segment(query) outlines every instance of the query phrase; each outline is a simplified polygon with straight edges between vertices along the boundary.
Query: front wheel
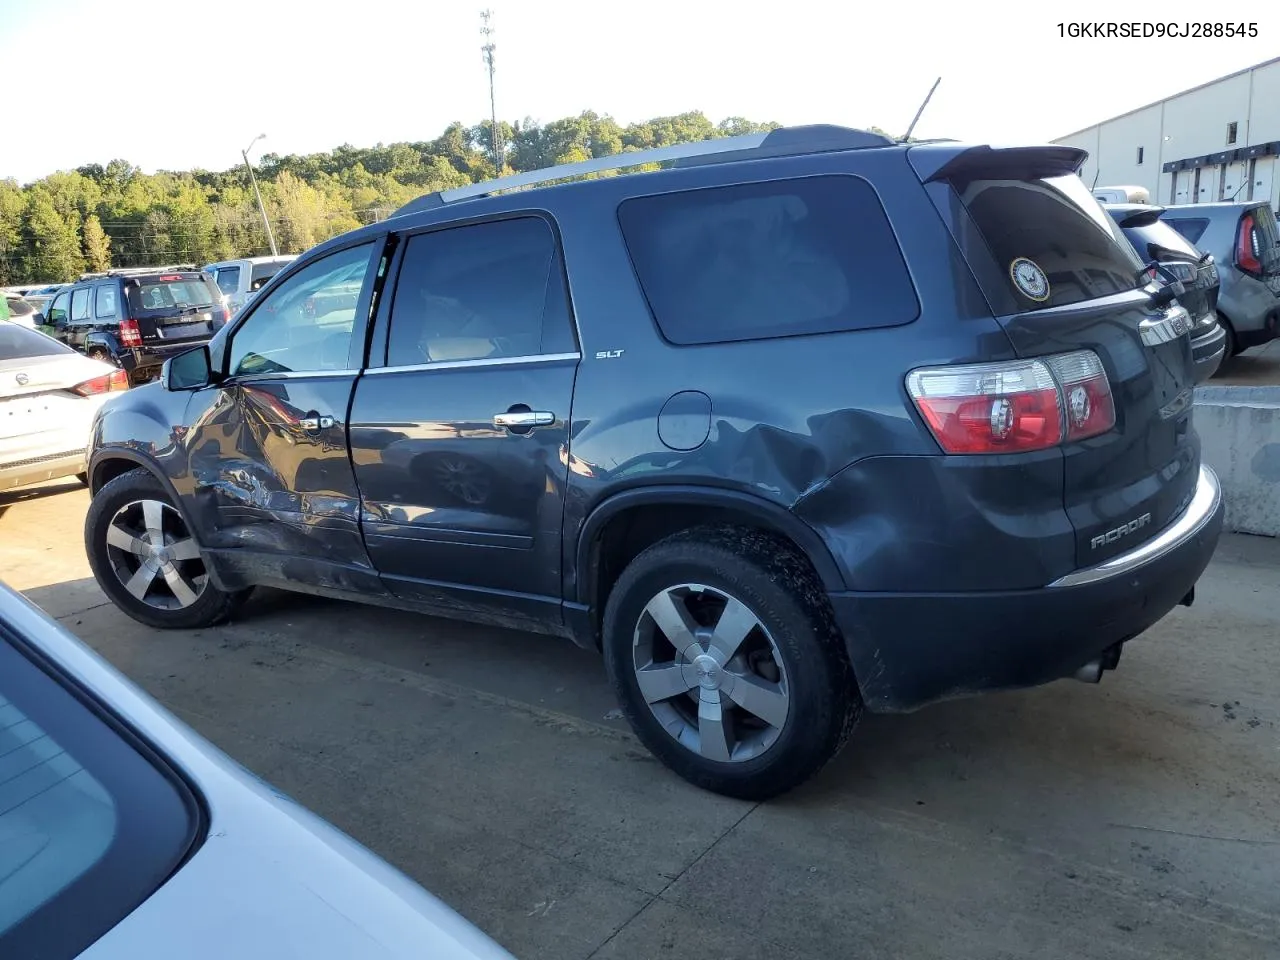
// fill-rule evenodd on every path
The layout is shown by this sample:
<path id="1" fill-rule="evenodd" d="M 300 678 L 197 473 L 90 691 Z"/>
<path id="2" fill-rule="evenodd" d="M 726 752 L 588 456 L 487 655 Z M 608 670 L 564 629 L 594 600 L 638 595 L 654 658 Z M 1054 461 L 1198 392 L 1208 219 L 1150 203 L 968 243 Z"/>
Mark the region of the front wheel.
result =
<path id="1" fill-rule="evenodd" d="M 763 800 L 784 793 L 808 779 L 840 751 L 861 714 L 862 703 L 824 592 L 806 563 L 788 545 L 757 531 L 733 527 L 705 527 L 675 535 L 646 549 L 625 569 L 610 594 L 604 615 L 603 638 L 607 671 L 636 736 L 663 762 L 691 783 L 715 792 L 748 800 Z"/>
<path id="2" fill-rule="evenodd" d="M 156 628 L 196 628 L 210 626 L 225 621 L 248 592 L 227 593 L 217 588 L 209 577 L 198 545 L 161 483 L 147 471 L 139 469 L 125 473 L 106 484 L 92 499 L 85 521 L 85 544 L 90 566 L 100 587 L 118 608 L 137 621 Z"/>

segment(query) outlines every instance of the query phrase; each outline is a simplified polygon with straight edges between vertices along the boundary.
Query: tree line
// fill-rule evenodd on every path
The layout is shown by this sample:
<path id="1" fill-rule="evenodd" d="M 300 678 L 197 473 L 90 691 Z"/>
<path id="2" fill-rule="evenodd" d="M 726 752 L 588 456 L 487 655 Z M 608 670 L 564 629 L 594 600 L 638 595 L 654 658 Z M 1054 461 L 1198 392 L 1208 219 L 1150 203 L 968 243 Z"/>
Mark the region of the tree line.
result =
<path id="1" fill-rule="evenodd" d="M 297 254 L 334 235 L 386 217 L 418 195 L 494 178 L 500 161 L 503 174 L 680 143 L 766 131 L 778 126 L 734 117 L 715 124 L 698 111 L 623 126 L 606 115 L 588 112 L 541 125 L 529 119 L 512 124 L 499 122 L 500 157 L 493 154 L 490 122 L 469 126 L 454 122 L 435 140 L 359 148 L 348 145 L 309 155 L 264 154 L 254 168 L 280 252 Z M 0 285 L 70 281 L 81 273 L 119 267 L 187 262 L 198 264 L 271 252 L 247 173 L 242 166 L 219 172 L 200 170 L 146 174 L 127 161 L 118 159 L 52 174 L 22 187 L 12 179 L 0 181 Z"/>

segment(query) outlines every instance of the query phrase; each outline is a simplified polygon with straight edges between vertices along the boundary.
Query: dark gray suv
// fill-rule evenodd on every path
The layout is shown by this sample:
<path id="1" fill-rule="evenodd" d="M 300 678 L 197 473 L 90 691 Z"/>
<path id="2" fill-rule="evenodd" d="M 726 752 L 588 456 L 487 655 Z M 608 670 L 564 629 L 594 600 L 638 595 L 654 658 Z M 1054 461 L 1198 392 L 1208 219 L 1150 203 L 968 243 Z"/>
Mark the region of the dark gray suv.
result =
<path id="1" fill-rule="evenodd" d="M 664 762 L 695 784 L 738 797 L 767 798 L 802 782 L 836 754 L 863 711 L 907 711 L 944 698 L 1071 677 L 1096 681 L 1132 639 L 1192 594 L 1220 536 L 1222 500 L 1192 424 L 1190 323 L 1174 285 L 1157 285 L 1075 173 L 1086 154 L 1059 146 L 1001 149 L 944 142 L 906 145 L 860 131 L 817 126 L 605 158 L 425 196 L 389 219 L 323 243 L 283 271 L 208 345 L 169 361 L 160 381 L 109 402 L 94 428 L 86 546 L 98 583 L 124 612 L 154 627 L 201 628 L 226 619 L 251 587 L 265 585 L 560 635 L 600 650 L 635 733 Z M 668 169 L 512 190 L 656 160 Z"/>

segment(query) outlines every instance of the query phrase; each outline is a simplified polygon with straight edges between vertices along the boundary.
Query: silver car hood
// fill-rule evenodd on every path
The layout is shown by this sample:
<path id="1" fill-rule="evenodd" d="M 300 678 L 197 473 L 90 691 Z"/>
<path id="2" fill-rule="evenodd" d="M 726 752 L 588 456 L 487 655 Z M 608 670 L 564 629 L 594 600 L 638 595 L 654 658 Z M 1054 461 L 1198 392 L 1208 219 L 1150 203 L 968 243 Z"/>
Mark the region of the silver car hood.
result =
<path id="1" fill-rule="evenodd" d="M 0 583 L 0 606 L 18 631 L 171 761 L 201 793 L 210 815 L 206 837 L 193 856 L 145 902 L 80 955 L 82 960 L 210 960 L 272 958 L 383 960 L 514 960 L 512 956 L 446 905 L 345 834 L 260 780 L 164 709 L 97 654 L 20 595 Z"/>

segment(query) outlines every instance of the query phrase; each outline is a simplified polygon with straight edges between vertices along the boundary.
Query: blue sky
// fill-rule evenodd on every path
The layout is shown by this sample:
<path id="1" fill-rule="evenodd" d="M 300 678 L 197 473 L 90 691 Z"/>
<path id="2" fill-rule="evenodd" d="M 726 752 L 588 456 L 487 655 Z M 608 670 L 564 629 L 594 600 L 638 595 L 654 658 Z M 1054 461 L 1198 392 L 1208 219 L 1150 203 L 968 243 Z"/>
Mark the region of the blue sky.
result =
<path id="1" fill-rule="evenodd" d="M 499 117 L 549 120 L 591 108 L 625 122 L 698 108 L 715 120 L 732 115 L 790 123 L 828 122 L 902 132 L 936 76 L 944 79 L 916 134 L 993 142 L 1041 142 L 1273 56 L 1280 47 L 1280 11 L 1269 5 L 1248 4 L 1259 25 L 1258 39 L 1097 40 L 1060 38 L 1057 24 L 1064 19 L 1229 19 L 1223 6 L 1188 3 L 953 3 L 926 17 L 926 4 L 788 1 L 784 3 L 649 0 L 628 4 L 557 0 L 493 0 Z M 6 122 L 25 134 L 5 137 L 0 174 L 26 182 L 58 169 L 122 157 L 146 169 L 229 168 L 256 133 L 269 134 L 254 150 L 288 153 L 435 137 L 452 119 L 472 123 L 488 116 L 488 93 L 479 32 L 481 1 L 387 0 L 367 4 L 270 0 L 219 0 L 191 6 L 170 0 L 0 0 L 0 37 L 4 42 Z"/>

